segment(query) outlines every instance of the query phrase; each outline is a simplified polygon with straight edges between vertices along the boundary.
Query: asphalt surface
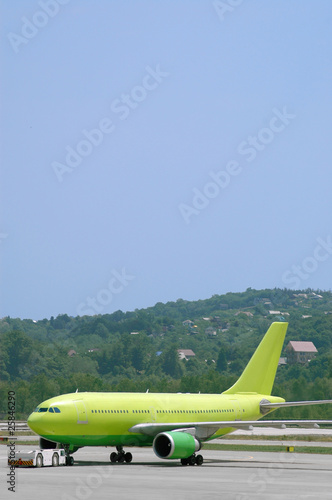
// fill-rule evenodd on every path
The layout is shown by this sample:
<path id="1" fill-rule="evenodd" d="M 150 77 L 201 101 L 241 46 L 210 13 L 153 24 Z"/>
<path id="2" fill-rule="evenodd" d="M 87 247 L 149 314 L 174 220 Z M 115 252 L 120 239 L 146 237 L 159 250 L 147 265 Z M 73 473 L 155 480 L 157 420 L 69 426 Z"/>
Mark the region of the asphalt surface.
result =
<path id="1" fill-rule="evenodd" d="M 82 449 L 74 454 L 75 462 L 72 467 L 19 468 L 15 470 L 15 493 L 8 491 L 6 481 L 8 472 L 6 446 L 0 446 L 0 499 L 30 500 L 43 499 L 51 500 L 128 499 L 157 500 L 161 499 L 184 500 L 202 499 L 213 500 L 221 499 L 234 500 L 314 500 L 318 499 L 331 500 L 332 470 L 332 456 L 289 453 L 233 452 L 201 450 L 204 460 L 203 466 L 183 466 L 177 461 L 159 460 L 150 449 L 129 449 L 133 454 L 133 462 L 129 464 L 110 464 L 109 455 L 113 449 L 92 447 Z M 34 447 L 21 445 L 19 449 L 31 449 Z"/>

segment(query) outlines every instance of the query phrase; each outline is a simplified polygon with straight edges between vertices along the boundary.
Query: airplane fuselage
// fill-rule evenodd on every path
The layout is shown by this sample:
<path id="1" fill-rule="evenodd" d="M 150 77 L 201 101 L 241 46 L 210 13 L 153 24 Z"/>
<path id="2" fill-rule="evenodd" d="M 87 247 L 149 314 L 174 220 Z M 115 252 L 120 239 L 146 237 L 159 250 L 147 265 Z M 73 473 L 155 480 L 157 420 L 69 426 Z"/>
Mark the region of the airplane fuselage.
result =
<path id="1" fill-rule="evenodd" d="M 77 446 L 151 446 L 154 437 L 130 431 L 135 425 L 152 423 L 169 424 L 181 422 L 190 426 L 196 422 L 210 422 L 252 420 L 257 420 L 263 416 L 260 410 L 260 402 L 268 397 L 270 401 L 285 401 L 281 398 L 248 393 L 232 395 L 141 393 L 92 393 L 87 392 L 67 394 L 52 398 L 40 404 L 30 416 L 28 422 L 30 428 L 44 438 L 59 443 Z M 213 439 L 224 435 L 236 429 L 230 427 L 220 429 L 206 439 Z"/>

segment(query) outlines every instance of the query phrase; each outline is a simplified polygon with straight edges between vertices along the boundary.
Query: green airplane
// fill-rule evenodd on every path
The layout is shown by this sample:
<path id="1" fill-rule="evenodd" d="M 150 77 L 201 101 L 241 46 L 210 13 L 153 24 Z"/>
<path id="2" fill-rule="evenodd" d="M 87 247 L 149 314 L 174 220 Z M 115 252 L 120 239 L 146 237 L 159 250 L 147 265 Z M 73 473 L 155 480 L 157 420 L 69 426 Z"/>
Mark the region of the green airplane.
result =
<path id="1" fill-rule="evenodd" d="M 270 327 L 237 382 L 230 388 L 221 394 L 117 393 L 103 393 L 79 392 L 58 396 L 47 400 L 40 404 L 28 418 L 28 426 L 40 436 L 40 447 L 44 449 L 54 448 L 59 444 L 66 450 L 66 465 L 71 465 L 75 462 L 70 454 L 85 446 L 115 446 L 117 451 L 110 454 L 110 462 L 131 462 L 133 454 L 124 451 L 123 446 L 152 446 L 155 453 L 160 459 L 180 459 L 183 465 L 202 465 L 203 456 L 197 453 L 204 442 L 221 437 L 238 429 L 250 430 L 255 426 L 278 427 L 283 429 L 287 426 L 318 427 L 320 423 L 332 425 L 332 421 L 316 420 L 266 420 L 258 422 L 259 419 L 278 408 L 285 407 L 317 404 L 332 403 L 332 400 L 316 401 L 286 402 L 283 398 L 271 396 L 272 389 L 288 324 L 283 322 L 275 322 Z"/>

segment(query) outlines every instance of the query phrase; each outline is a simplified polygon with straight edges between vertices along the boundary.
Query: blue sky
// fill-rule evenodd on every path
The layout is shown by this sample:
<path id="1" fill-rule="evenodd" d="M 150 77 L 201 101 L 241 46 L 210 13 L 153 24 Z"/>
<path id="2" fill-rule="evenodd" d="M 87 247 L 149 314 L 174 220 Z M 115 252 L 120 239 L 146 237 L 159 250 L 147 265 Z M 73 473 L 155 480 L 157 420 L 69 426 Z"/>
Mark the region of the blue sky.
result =
<path id="1" fill-rule="evenodd" d="M 331 185 L 332 85 L 332 3 L 328 0 L 165 1 L 65 0 L 1 0 L 2 73 L 1 98 L 1 162 L 2 166 L 0 240 L 2 292 L 0 316 L 40 319 L 65 313 L 74 316 L 140 309 L 162 301 L 205 299 L 215 294 L 273 287 L 330 289 L 332 273 Z"/>

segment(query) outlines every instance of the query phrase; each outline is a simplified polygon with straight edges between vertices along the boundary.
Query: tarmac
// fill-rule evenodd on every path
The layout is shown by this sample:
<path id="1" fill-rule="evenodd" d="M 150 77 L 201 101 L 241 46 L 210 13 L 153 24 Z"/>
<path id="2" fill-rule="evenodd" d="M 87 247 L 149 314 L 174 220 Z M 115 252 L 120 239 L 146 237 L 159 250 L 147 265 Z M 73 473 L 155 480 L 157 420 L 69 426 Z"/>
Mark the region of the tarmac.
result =
<path id="1" fill-rule="evenodd" d="M 319 455 L 290 453 L 246 452 L 201 450 L 204 460 L 203 466 L 182 466 L 178 460 L 174 461 L 161 460 L 156 457 L 152 449 L 127 448 L 133 453 L 133 462 L 129 464 L 111 464 L 108 457 L 113 448 L 83 448 L 73 455 L 75 462 L 73 467 L 15 468 L 15 493 L 8 491 L 7 475 L 10 471 L 7 465 L 7 447 L 3 445 L 0 448 L 0 499 L 31 500 L 47 499 L 68 500 L 130 499 L 145 500 L 194 500 L 198 499 L 215 500 L 314 500 L 318 499 L 331 500 L 332 472 L 332 455 Z M 17 445 L 17 449 L 34 449 L 32 445 Z"/>

